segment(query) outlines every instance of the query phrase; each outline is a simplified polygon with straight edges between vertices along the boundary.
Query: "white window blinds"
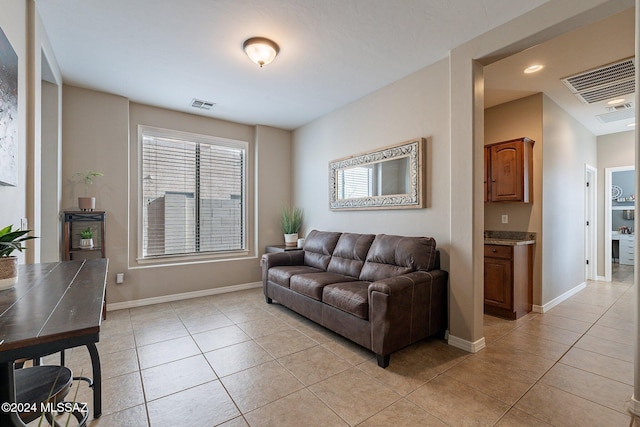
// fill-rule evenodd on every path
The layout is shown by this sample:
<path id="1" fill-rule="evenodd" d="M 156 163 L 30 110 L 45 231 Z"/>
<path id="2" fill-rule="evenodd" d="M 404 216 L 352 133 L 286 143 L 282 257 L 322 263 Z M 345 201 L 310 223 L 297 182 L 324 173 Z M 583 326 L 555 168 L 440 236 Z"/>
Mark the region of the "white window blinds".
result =
<path id="1" fill-rule="evenodd" d="M 245 250 L 245 186 L 246 144 L 176 132 L 142 129 L 142 226 L 143 230 L 142 254 L 145 258 L 161 256 L 213 252 Z"/>
<path id="2" fill-rule="evenodd" d="M 339 186 L 337 190 L 339 198 L 344 199 L 350 198 L 371 197 L 373 194 L 373 165 L 362 166 L 345 169 L 339 174 L 337 185 Z"/>

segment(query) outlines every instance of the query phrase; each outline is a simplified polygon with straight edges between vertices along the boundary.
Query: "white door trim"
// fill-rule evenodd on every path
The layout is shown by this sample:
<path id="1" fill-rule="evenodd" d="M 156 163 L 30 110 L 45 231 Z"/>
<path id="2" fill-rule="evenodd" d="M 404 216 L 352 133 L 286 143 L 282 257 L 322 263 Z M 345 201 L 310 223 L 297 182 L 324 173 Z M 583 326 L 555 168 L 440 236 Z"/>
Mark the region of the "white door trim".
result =
<path id="1" fill-rule="evenodd" d="M 596 280 L 597 276 L 597 168 L 585 163 L 585 261 L 588 261 L 588 264 L 585 263 L 585 280 Z"/>

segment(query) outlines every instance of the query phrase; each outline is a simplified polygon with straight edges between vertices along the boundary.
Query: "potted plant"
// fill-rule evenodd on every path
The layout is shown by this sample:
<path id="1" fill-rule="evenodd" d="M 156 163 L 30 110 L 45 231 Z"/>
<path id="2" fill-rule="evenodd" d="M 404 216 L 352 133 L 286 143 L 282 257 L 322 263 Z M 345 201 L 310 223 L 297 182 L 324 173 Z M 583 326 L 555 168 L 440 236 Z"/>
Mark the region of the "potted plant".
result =
<path id="1" fill-rule="evenodd" d="M 79 210 L 84 211 L 93 211 L 95 208 L 95 197 L 88 196 L 89 191 L 89 187 L 93 182 L 96 177 L 103 176 L 103 174 L 99 172 L 88 170 L 90 171 L 76 173 L 74 176 L 84 183 L 85 189 L 84 193 L 84 197 L 78 197 Z"/>
<path id="2" fill-rule="evenodd" d="M 297 246 L 298 235 L 303 221 L 303 211 L 299 208 L 284 207 L 282 211 L 281 220 L 281 225 L 284 233 L 285 243 L 286 246 Z"/>
<path id="3" fill-rule="evenodd" d="M 21 245 L 24 241 L 36 238 L 35 236 L 26 236 L 32 230 L 13 230 L 11 225 L 0 229 L 0 290 L 8 289 L 16 285 L 18 274 L 18 257 L 10 255 L 15 249 L 21 252 L 25 248 Z"/>
<path id="4" fill-rule="evenodd" d="M 93 241 L 94 233 L 89 226 L 84 230 L 80 231 L 79 236 L 80 234 L 80 240 L 79 244 L 80 248 L 85 249 L 92 249 L 94 245 Z"/>

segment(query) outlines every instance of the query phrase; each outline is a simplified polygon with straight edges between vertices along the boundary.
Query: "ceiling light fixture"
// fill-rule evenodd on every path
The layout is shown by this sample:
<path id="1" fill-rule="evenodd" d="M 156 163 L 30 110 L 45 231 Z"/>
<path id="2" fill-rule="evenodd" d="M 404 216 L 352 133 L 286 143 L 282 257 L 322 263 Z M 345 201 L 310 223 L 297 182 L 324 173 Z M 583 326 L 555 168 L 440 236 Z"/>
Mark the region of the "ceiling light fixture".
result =
<path id="1" fill-rule="evenodd" d="M 622 103 L 626 100 L 623 98 L 617 98 L 619 99 L 614 99 L 607 102 L 608 105 L 613 105 Z"/>
<path id="2" fill-rule="evenodd" d="M 532 65 L 524 69 L 524 73 L 526 74 L 530 74 L 535 73 L 543 69 L 544 67 L 543 65 L 537 64 L 536 65 Z"/>
<path id="3" fill-rule="evenodd" d="M 279 46 L 273 41 L 263 37 L 254 37 L 246 40 L 243 45 L 243 49 L 249 58 L 261 68 L 273 61 L 279 52 Z"/>

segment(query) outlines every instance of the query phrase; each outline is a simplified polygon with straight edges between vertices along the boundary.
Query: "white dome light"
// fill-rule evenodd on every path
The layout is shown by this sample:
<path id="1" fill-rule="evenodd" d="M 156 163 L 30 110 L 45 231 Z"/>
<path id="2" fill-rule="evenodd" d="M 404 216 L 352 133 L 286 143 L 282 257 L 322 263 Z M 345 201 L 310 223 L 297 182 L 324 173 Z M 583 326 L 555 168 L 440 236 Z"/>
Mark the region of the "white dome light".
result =
<path id="1" fill-rule="evenodd" d="M 261 67 L 270 63 L 273 61 L 279 52 L 279 46 L 274 42 L 266 38 L 260 37 L 253 37 L 245 41 L 243 45 L 243 49 L 249 58 L 255 63 Z"/>

